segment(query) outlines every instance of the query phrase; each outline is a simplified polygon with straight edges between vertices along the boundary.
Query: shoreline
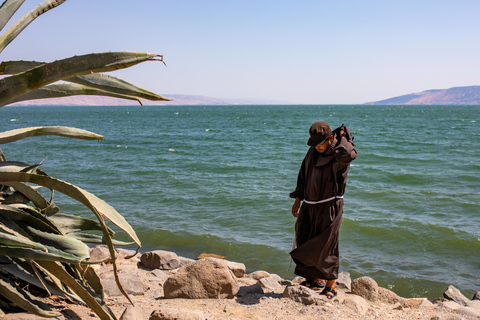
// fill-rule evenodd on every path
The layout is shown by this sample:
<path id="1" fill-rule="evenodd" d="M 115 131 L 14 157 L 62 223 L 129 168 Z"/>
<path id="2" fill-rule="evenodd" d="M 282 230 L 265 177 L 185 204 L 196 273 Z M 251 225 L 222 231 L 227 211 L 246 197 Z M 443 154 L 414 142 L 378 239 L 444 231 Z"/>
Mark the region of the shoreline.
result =
<path id="1" fill-rule="evenodd" d="M 229 261 L 206 255 L 196 260 L 180 257 L 174 252 L 159 250 L 138 254 L 128 260 L 124 258 L 133 254 L 131 250 L 117 249 L 116 262 L 120 281 L 134 304 L 130 304 L 120 292 L 114 280 L 113 270 L 108 251 L 105 246 L 98 246 L 90 249 L 91 260 L 99 260 L 106 259 L 104 263 L 91 266 L 100 279 L 104 289 L 105 301 L 117 318 L 122 320 L 133 319 L 139 320 L 172 319 L 330 319 L 390 319 L 467 320 L 480 318 L 480 291 L 471 300 L 462 295 L 454 286 L 447 287 L 444 296 L 431 301 L 425 298 L 413 298 L 407 299 L 400 297 L 390 290 L 379 287 L 373 279 L 366 277 L 351 279 L 349 274 L 345 272 L 341 273 L 337 282 L 338 295 L 331 300 L 320 297 L 319 292 L 299 285 L 303 278 L 298 277 L 292 280 L 286 280 L 274 274 L 259 270 L 246 274 L 244 263 Z M 55 319 L 99 319 L 90 309 L 78 304 L 73 304 L 57 297 L 53 299 L 45 297 L 43 301 L 60 315 Z M 216 281 L 231 281 L 217 292 L 219 296 L 212 296 Z M 207 266 L 203 273 L 191 269 L 202 264 Z M 202 290 L 187 287 L 197 285 L 205 277 Z M 197 294 L 195 299 L 187 298 L 188 290 Z M 187 277 L 182 288 L 180 280 L 182 276 Z M 198 292 L 208 292 L 209 296 L 202 297 Z M 9 314 L 6 319 L 21 319 L 14 318 Z M 224 272 L 225 276 L 215 272 Z"/>

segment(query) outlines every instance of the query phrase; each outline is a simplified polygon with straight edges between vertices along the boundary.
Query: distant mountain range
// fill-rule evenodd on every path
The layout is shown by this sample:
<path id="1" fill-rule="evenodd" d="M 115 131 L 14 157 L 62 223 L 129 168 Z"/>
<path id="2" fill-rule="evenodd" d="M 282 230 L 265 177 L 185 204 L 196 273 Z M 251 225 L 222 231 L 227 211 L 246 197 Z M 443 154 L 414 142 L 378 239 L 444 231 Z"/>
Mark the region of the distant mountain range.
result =
<path id="1" fill-rule="evenodd" d="M 480 86 L 468 86 L 464 87 L 456 87 L 445 89 L 429 90 L 417 93 L 413 93 L 374 102 L 369 102 L 364 104 L 371 105 L 480 105 Z"/>
<path id="2" fill-rule="evenodd" d="M 465 87 L 455 87 L 447 89 L 428 90 L 422 92 L 409 94 L 378 101 L 363 103 L 367 105 L 480 105 L 480 86 L 467 86 Z M 280 101 L 271 101 L 248 99 L 226 99 L 195 95 L 169 94 L 165 94 L 166 97 L 173 99 L 173 101 L 150 101 L 142 99 L 143 105 L 254 105 L 277 104 L 281 105 L 290 104 L 294 104 Z M 71 97 L 25 101 L 17 103 L 16 105 L 31 106 L 37 105 L 62 106 L 80 106 L 89 105 L 93 106 L 138 105 L 135 101 L 99 96 L 71 96 Z"/>
<path id="3" fill-rule="evenodd" d="M 92 106 L 106 106 L 129 105 L 139 105 L 137 101 L 100 96 L 81 95 L 77 96 L 73 96 L 60 98 L 55 98 L 23 101 L 11 105 L 32 106 L 36 106 L 40 105 L 47 106 L 83 106 L 87 105 Z M 166 94 L 163 96 L 173 99 L 173 101 L 152 101 L 141 99 L 144 105 L 243 105 L 266 104 L 285 104 L 284 102 L 274 101 L 266 101 L 243 99 L 225 99 L 194 95 Z"/>

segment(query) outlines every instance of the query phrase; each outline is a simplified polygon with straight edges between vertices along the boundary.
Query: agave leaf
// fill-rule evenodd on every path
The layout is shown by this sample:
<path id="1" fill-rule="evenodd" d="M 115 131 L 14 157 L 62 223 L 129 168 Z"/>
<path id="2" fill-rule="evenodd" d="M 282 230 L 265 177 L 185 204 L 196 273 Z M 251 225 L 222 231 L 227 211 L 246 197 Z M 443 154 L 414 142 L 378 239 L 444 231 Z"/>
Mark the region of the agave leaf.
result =
<path id="1" fill-rule="evenodd" d="M 29 92 L 9 101 L 8 104 L 10 104 L 22 101 L 31 100 L 51 98 L 58 98 L 76 95 L 93 95 L 104 96 L 123 99 L 137 101 L 141 105 L 143 105 L 140 99 L 130 96 L 123 94 L 119 94 L 97 89 L 91 88 L 83 85 L 75 84 L 69 84 L 63 83 L 61 84 L 54 84 L 43 87 Z"/>
<path id="2" fill-rule="evenodd" d="M 89 258 L 89 249 L 85 243 L 74 238 L 63 235 L 54 234 L 38 230 L 29 226 L 24 226 L 24 228 L 29 234 L 33 240 L 44 246 L 49 246 L 49 252 L 53 252 L 50 247 L 53 247 L 63 252 L 65 252 L 77 257 L 80 261 Z"/>
<path id="3" fill-rule="evenodd" d="M 163 57 L 157 54 L 137 52 L 122 51 L 118 52 L 94 53 L 86 55 L 76 56 L 41 65 L 20 73 L 4 78 L 0 80 L 0 105 L 3 105 L 21 95 L 49 84 L 75 76 L 101 72 L 106 72 L 129 67 L 149 60 L 158 60 L 163 61 Z"/>
<path id="4" fill-rule="evenodd" d="M 4 184 L 7 185 L 22 193 L 26 197 L 38 208 L 43 212 L 47 214 L 50 213 L 58 212 L 59 208 L 53 203 L 49 203 L 44 197 L 33 188 L 23 183 L 19 182 L 9 182 Z"/>
<path id="5" fill-rule="evenodd" d="M 34 9 L 27 13 L 21 18 L 4 33 L 0 38 L 0 54 L 8 44 L 12 41 L 34 20 L 39 16 L 44 13 L 51 9 L 52 9 L 65 2 L 67 0 L 46 0 Z"/>
<path id="6" fill-rule="evenodd" d="M 24 210 L 21 207 L 25 205 L 4 205 L 0 204 L 0 215 L 9 219 L 15 222 L 21 221 L 28 225 L 33 226 L 37 229 L 47 232 L 56 233 L 62 234 L 61 230 L 57 227 L 56 227 L 54 223 L 50 221 L 45 217 L 40 216 L 42 215 L 35 216 Z M 29 207 L 28 205 L 24 207 Z"/>
<path id="7" fill-rule="evenodd" d="M 0 224 L 0 245 L 14 247 L 21 247 L 32 248 L 46 251 L 45 246 L 39 243 L 37 243 L 15 231 L 9 228 L 4 225 Z"/>
<path id="8" fill-rule="evenodd" d="M 70 82 L 114 93 L 129 95 L 154 101 L 170 101 L 172 100 L 145 89 L 139 87 L 126 81 L 106 74 L 87 74 L 89 75 L 76 76 L 63 80 Z M 28 61 L 8 61 L 0 63 L 0 75 L 10 75 L 26 71 L 40 65 L 46 64 L 46 62 Z"/>
<path id="9" fill-rule="evenodd" d="M 12 247 L 8 246 L 0 245 L 0 255 L 4 255 L 12 257 L 20 258 L 28 260 L 35 260 L 56 261 L 75 264 L 80 262 L 89 264 L 89 262 L 80 261 L 76 256 L 63 252 L 56 250 L 52 247 L 48 248 L 51 252 L 47 252 L 31 248 L 19 247 Z"/>
<path id="10" fill-rule="evenodd" d="M 48 312 L 48 306 L 35 299 L 30 293 L 17 286 L 6 278 L 0 275 L 0 294 L 20 307 L 25 310 L 29 312 L 40 316 L 47 317 L 54 317 L 59 316 L 52 313 Z"/>
<path id="11" fill-rule="evenodd" d="M 105 303 L 101 299 L 96 293 L 83 286 L 74 278 L 60 265 L 54 261 L 35 261 L 44 268 L 50 271 L 54 276 L 58 278 L 64 283 L 73 291 L 98 315 L 100 319 L 104 320 L 116 319 L 115 315 L 111 311 Z"/>
<path id="12" fill-rule="evenodd" d="M 89 218 L 77 216 L 72 215 L 64 213 L 57 213 L 50 216 L 49 215 L 49 219 L 54 221 L 56 225 L 58 225 L 65 233 L 70 234 L 78 231 L 91 230 L 97 230 L 101 232 L 102 228 L 99 222 Z M 108 228 L 108 231 L 111 236 L 114 236 L 115 233 L 112 229 Z"/>
<path id="13" fill-rule="evenodd" d="M 72 232 L 71 233 L 67 233 L 66 236 L 74 238 L 86 243 L 95 244 L 106 244 L 106 243 L 102 236 L 98 235 L 82 233 Z M 118 246 L 125 246 L 130 245 L 135 243 L 133 242 L 125 242 L 113 239 L 112 240 L 113 245 Z"/>
<path id="14" fill-rule="evenodd" d="M 43 176 L 35 174 L 15 172 L 5 172 L 0 175 L 0 183 L 4 184 L 8 182 L 16 181 L 29 182 L 46 187 L 50 189 L 56 190 L 67 195 L 88 207 L 97 217 L 102 225 L 102 230 L 106 238 L 110 238 L 107 230 L 103 226 L 103 217 L 107 218 L 118 227 L 127 233 L 130 238 L 135 241 L 137 245 L 141 246 L 141 243 L 134 230 L 123 217 L 112 207 L 105 202 L 94 195 L 80 188 L 63 181 L 46 176 Z"/>
<path id="15" fill-rule="evenodd" d="M 23 4 L 25 0 L 5 0 L 3 4 L 0 7 L 0 30 L 2 30 L 21 5 Z"/>
<path id="16" fill-rule="evenodd" d="M 74 128 L 70 127 L 54 126 L 47 126 L 45 127 L 33 127 L 17 129 L 6 131 L 0 133 L 0 144 L 4 144 L 16 141 L 24 138 L 36 136 L 42 136 L 51 135 L 64 137 L 71 138 L 89 140 L 102 140 L 103 136 L 81 129 Z"/>
<path id="17" fill-rule="evenodd" d="M 0 171 L 5 172 L 22 172 L 37 173 L 45 175 L 47 174 L 38 168 L 38 166 L 42 164 L 33 165 L 33 166 L 22 162 L 14 161 L 0 161 Z"/>
<path id="18" fill-rule="evenodd" d="M 30 182 L 47 187 L 51 189 L 56 190 L 65 194 L 87 206 L 97 217 L 102 227 L 103 236 L 111 256 L 114 274 L 117 285 L 122 294 L 132 303 L 128 295 L 124 290 L 119 280 L 115 260 L 115 254 L 114 247 L 103 218 L 105 217 L 121 229 L 126 232 L 129 237 L 140 247 L 141 243 L 132 227 L 126 221 L 117 211 L 102 200 L 82 189 L 60 180 L 54 179 L 50 177 L 26 173 L 3 173 L 0 177 L 0 183 L 12 181 L 17 181 Z"/>

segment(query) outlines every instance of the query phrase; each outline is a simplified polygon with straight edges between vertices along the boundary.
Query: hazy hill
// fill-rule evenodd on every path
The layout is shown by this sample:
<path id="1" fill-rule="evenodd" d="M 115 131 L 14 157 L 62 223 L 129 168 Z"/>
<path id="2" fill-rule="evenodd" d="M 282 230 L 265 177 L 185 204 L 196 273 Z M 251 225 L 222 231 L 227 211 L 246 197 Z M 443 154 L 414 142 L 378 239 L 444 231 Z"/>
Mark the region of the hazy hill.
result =
<path id="1" fill-rule="evenodd" d="M 137 101 L 113 98 L 109 97 L 81 95 L 61 98 L 56 98 L 24 101 L 11 105 L 34 106 L 38 105 L 53 106 L 79 106 L 83 105 L 96 106 L 137 105 L 139 105 Z M 144 105 L 241 105 L 264 104 L 275 104 L 281 102 L 267 101 L 231 99 L 222 99 L 210 97 L 194 95 L 166 94 L 163 96 L 173 99 L 173 101 L 152 101 L 141 99 Z"/>
<path id="2" fill-rule="evenodd" d="M 447 89 L 429 90 L 417 93 L 413 93 L 379 101 L 364 103 L 370 105 L 480 105 L 480 86 L 468 86 L 466 87 L 455 87 Z"/>

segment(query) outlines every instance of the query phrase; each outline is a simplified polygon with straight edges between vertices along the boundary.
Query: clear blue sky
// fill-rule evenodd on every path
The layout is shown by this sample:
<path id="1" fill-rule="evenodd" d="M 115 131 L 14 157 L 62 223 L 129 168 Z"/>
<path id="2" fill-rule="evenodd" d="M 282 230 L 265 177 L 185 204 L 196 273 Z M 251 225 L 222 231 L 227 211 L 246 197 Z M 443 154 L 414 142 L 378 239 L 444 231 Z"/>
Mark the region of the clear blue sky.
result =
<path id="1" fill-rule="evenodd" d="M 145 51 L 164 55 L 167 67 L 157 62 L 149 62 L 112 74 L 161 94 L 182 94 L 201 95 L 222 98 L 257 99 L 309 104 L 353 104 L 384 99 L 408 93 L 459 86 L 480 85 L 480 1 L 406 0 L 401 1 L 337 0 L 322 1 L 244 0 L 176 0 L 172 1 L 150 0 L 69 0 L 38 18 L 0 55 L 0 60 L 26 59 L 50 61 L 78 54 L 116 50 Z M 16 15 L 18 17 L 41 2 L 27 0 Z"/>

